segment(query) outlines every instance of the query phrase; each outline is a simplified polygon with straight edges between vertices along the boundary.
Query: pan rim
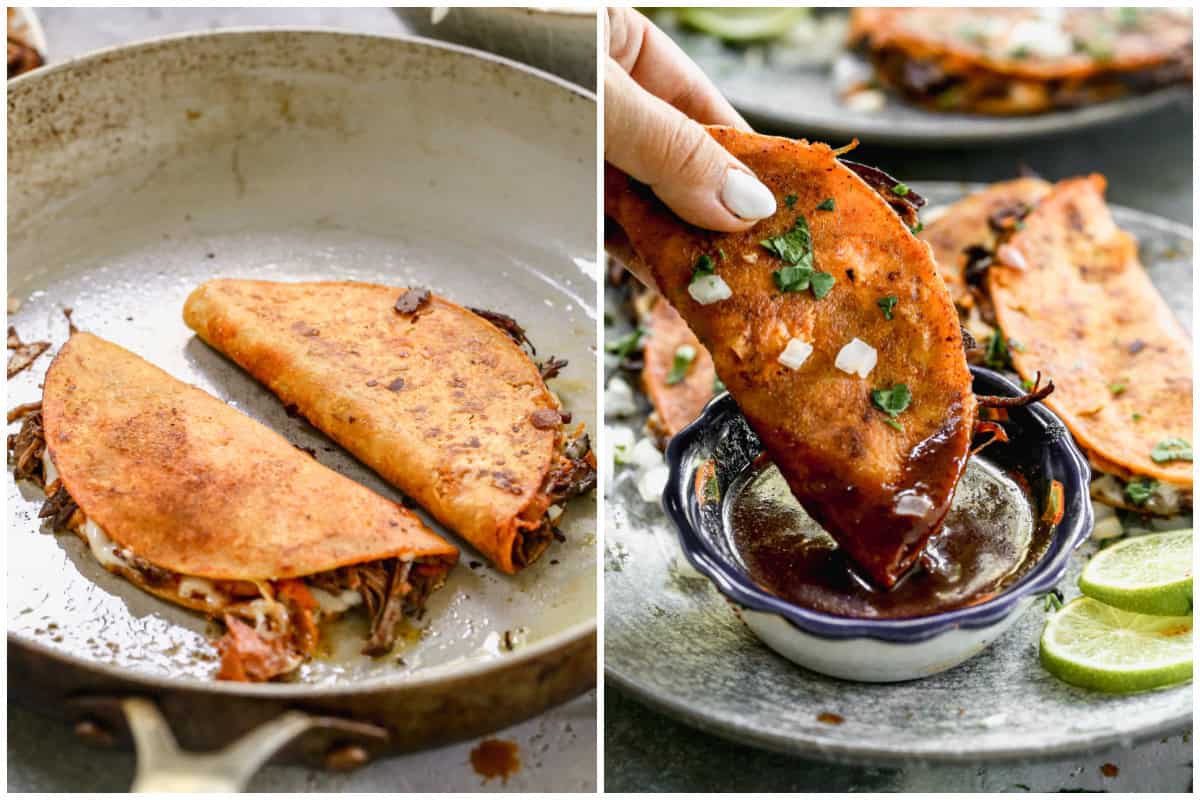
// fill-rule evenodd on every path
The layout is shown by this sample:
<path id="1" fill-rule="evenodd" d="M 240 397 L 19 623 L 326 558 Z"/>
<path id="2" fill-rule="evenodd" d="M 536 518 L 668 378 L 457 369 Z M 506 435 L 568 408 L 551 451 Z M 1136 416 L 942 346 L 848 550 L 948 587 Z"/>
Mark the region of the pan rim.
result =
<path id="1" fill-rule="evenodd" d="M 197 692 L 250 699 L 279 700 L 361 695 L 382 691 L 417 690 L 444 683 L 477 678 L 502 669 L 521 668 L 551 654 L 597 641 L 599 597 L 590 618 L 576 622 L 505 657 L 458 659 L 410 673 L 347 679 L 343 682 L 247 683 L 219 681 L 214 678 L 180 677 L 142 672 L 129 667 L 96 661 L 55 648 L 43 642 L 7 630 L 8 645 L 59 663 L 82 669 L 94 675 L 155 690 Z M 38 88 L 39 82 L 107 62 L 116 62 L 175 47 L 184 47 L 194 41 L 241 38 L 252 40 L 266 35 L 323 38 L 334 40 L 371 40 L 450 52 L 463 58 L 487 62 L 547 83 L 575 98 L 597 103 L 596 93 L 547 72 L 507 58 L 476 49 L 409 34 L 374 34 L 310 26 L 241 26 L 209 31 L 198 31 L 164 35 L 96 50 L 27 73 L 8 82 L 8 107 L 10 111 Z"/>

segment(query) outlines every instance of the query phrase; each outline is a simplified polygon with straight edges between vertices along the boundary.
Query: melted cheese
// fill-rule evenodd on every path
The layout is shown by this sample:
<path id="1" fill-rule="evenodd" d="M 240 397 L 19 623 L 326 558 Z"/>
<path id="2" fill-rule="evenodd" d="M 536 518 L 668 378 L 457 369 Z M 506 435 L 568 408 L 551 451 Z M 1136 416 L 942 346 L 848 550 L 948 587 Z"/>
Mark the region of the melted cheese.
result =
<path id="1" fill-rule="evenodd" d="M 343 613 L 347 610 L 362 603 L 362 597 L 358 591 L 348 589 L 335 594 L 314 586 L 309 585 L 309 591 L 320 606 L 321 613 L 325 615 L 334 615 Z"/>
<path id="2" fill-rule="evenodd" d="M 181 598 L 201 597 L 209 607 L 220 607 L 226 604 L 227 598 L 224 594 L 216 589 L 212 582 L 206 579 L 194 577 L 181 577 L 176 591 Z"/>
<path id="3" fill-rule="evenodd" d="M 49 487 L 53 485 L 58 479 L 59 475 L 49 455 L 49 451 L 44 449 L 42 458 L 43 464 L 44 486 Z"/>
<path id="4" fill-rule="evenodd" d="M 130 569 L 131 565 L 122 557 L 117 546 L 95 522 L 90 519 L 86 519 L 83 528 L 83 533 L 94 556 L 101 565 L 107 568 L 117 568 Z"/>

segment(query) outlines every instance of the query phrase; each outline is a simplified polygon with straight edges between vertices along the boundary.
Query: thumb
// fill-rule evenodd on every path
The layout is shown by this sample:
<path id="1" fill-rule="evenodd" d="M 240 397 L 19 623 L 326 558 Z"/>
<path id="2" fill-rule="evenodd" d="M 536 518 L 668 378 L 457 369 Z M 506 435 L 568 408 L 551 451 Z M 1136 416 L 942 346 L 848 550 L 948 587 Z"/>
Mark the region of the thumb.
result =
<path id="1" fill-rule="evenodd" d="M 729 232 L 745 230 L 759 220 L 776 213 L 775 196 L 754 174 L 717 143 L 702 126 L 669 104 L 645 91 L 622 69 L 610 59 L 605 74 L 605 159 L 637 180 L 647 184 L 662 201 L 684 220 L 703 228 Z"/>

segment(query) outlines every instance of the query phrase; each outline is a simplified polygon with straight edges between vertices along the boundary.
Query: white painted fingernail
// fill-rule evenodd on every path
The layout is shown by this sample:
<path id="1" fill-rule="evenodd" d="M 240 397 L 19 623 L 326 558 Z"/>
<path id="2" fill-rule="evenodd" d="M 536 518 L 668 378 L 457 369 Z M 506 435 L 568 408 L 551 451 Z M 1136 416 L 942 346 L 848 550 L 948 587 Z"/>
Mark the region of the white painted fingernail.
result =
<path id="1" fill-rule="evenodd" d="M 721 200 L 724 206 L 737 217 L 746 220 L 756 220 L 765 218 L 774 214 L 776 210 L 775 198 L 769 189 L 754 176 L 737 169 L 728 169 L 721 193 Z"/>

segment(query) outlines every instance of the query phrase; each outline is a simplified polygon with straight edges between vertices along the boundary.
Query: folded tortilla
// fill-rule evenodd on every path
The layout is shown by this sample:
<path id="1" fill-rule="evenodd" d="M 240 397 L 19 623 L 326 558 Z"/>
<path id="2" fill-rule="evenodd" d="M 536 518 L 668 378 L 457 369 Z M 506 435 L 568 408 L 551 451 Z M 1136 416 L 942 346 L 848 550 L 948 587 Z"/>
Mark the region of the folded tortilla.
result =
<path id="1" fill-rule="evenodd" d="M 1191 80 L 1192 43 L 1190 15 L 1171 9 L 1137 8 L 1081 8 L 1059 9 L 1015 8 L 855 8 L 851 15 L 850 42 L 866 51 L 874 66 L 877 81 L 932 110 L 1000 114 L 1027 114 L 1106 101 L 1122 95 Z"/>
<path id="2" fill-rule="evenodd" d="M 966 462 L 976 410 L 957 314 L 929 252 L 891 206 L 910 192 L 874 169 L 847 167 L 828 146 L 713 127 L 709 132 L 774 192 L 778 211 L 744 233 L 723 234 L 699 229 L 682 222 L 646 188 L 609 166 L 605 179 L 606 213 L 621 228 L 637 256 L 713 358 L 715 368 L 802 505 L 877 585 L 891 586 L 914 564 L 929 536 L 939 528 Z M 833 284 L 819 299 L 812 288 L 783 292 L 778 275 L 791 262 L 801 265 L 787 274 L 787 286 L 809 266 Z M 877 390 L 896 400 L 903 387 L 912 395 L 907 405 L 882 401 L 897 413 L 885 412 L 872 398 Z M 867 376 L 836 367 L 840 354 L 853 341 L 851 362 Z M 792 354 L 813 348 L 798 367 L 780 361 L 790 345 Z M 711 272 L 729 292 L 699 297 L 693 291 L 712 288 Z M 790 241 L 768 249 L 762 242 L 783 236 Z M 864 362 L 864 346 L 878 359 L 873 365 Z M 896 298 L 887 314 L 880 303 Z"/>
<path id="3" fill-rule="evenodd" d="M 76 531 L 104 567 L 169 601 L 225 619 L 229 632 L 220 645 L 223 655 L 221 678 L 261 681 L 287 671 L 316 650 L 318 623 L 364 601 L 372 613 L 372 636 L 376 651 L 389 649 L 401 612 L 420 614 L 426 596 L 440 585 L 459 554 L 409 511 L 329 469 L 279 435 L 212 396 L 173 377 L 117 345 L 87 333 L 75 333 L 62 348 L 47 371 L 41 409 L 27 409 L 21 433 L 10 439 L 18 478 L 32 478 L 46 489 L 48 500 L 42 513 L 56 529 Z"/>
<path id="4" fill-rule="evenodd" d="M 566 498 L 594 486 L 594 459 L 580 430 L 568 434 L 558 400 L 546 387 L 538 367 L 507 332 L 482 316 L 427 292 L 351 282 L 289 283 L 215 279 L 197 288 L 185 302 L 184 320 L 203 340 L 232 359 L 307 419 L 472 544 L 505 572 L 513 573 L 538 559 L 557 534 L 554 524 Z"/>
<path id="5" fill-rule="evenodd" d="M 973 248 L 980 248 L 979 252 L 993 252 L 1000 233 L 1004 232 L 1010 222 L 1021 218 L 1050 190 L 1050 184 L 1040 178 L 1028 177 L 993 184 L 946 207 L 936 214 L 926 214 L 925 226 L 918 236 L 929 244 L 940 274 L 963 317 L 963 323 L 975 337 L 990 335 L 990 329 L 978 327 L 978 299 L 967 274 Z"/>
<path id="6" fill-rule="evenodd" d="M 1155 460 L 1155 447 L 1168 438 L 1192 442 L 1192 352 L 1190 338 L 1155 288 L 1138 259 L 1136 239 L 1117 227 L 1104 200 L 1105 179 L 1100 174 L 1058 182 L 999 247 L 986 279 L 998 324 L 1009 341 L 1012 363 L 1023 378 L 1032 379 L 1038 371 L 1053 378 L 1057 389 L 1045 402 L 1062 418 L 1098 469 L 1126 480 L 1149 478 L 1191 494 L 1193 474 L 1190 452 L 1187 460 Z"/>
<path id="7" fill-rule="evenodd" d="M 643 322 L 647 332 L 643 345 L 642 387 L 656 410 L 647 425 L 663 439 L 669 439 L 698 417 L 703 408 L 713 398 L 716 375 L 712 358 L 677 311 L 656 293 L 649 301 Z"/>

